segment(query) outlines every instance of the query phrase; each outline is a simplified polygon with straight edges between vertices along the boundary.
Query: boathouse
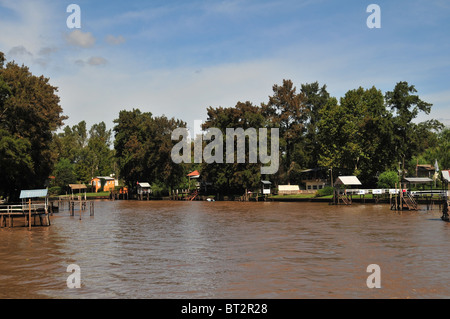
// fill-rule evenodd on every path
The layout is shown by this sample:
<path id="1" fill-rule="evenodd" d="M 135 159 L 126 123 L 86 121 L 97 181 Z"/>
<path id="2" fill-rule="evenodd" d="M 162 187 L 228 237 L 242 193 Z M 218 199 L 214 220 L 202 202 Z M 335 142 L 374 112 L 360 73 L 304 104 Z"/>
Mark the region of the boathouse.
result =
<path id="1" fill-rule="evenodd" d="M 142 200 L 145 196 L 148 200 L 151 193 L 152 193 L 152 189 L 150 184 L 147 182 L 138 182 L 137 185 L 137 192 L 138 198 Z"/>
<path id="2" fill-rule="evenodd" d="M 264 180 L 262 180 L 261 183 L 262 188 L 261 191 L 263 195 L 270 195 L 271 193 L 271 188 L 272 182 Z"/>
<path id="3" fill-rule="evenodd" d="M 34 225 L 36 225 L 36 218 L 38 216 L 42 227 L 44 225 L 50 226 L 50 220 L 48 208 L 48 189 L 39 189 L 35 190 L 22 190 L 19 197 L 21 201 L 21 205 L 10 205 L 0 206 L 0 227 L 6 227 L 7 219 L 9 227 L 13 227 L 14 219 L 18 217 L 24 219 L 24 226 L 28 226 L 30 230 L 32 225 L 32 220 L 34 220 Z"/>
<path id="4" fill-rule="evenodd" d="M 356 176 L 339 176 L 336 180 L 334 184 L 334 188 L 333 203 L 337 205 L 341 203 L 348 205 L 352 205 L 352 192 L 350 192 L 346 189 L 341 189 L 341 187 L 346 186 L 350 187 L 357 186 L 361 186 L 362 184 Z M 358 195 L 365 195 L 365 190 L 363 194 L 358 191 Z"/>
<path id="5" fill-rule="evenodd" d="M 408 189 L 412 190 L 411 189 L 411 187 L 416 187 L 419 185 L 425 186 L 423 185 L 428 184 L 431 186 L 433 185 L 433 179 L 432 179 L 428 177 L 406 177 L 402 179 L 402 182 L 408 184 Z"/>

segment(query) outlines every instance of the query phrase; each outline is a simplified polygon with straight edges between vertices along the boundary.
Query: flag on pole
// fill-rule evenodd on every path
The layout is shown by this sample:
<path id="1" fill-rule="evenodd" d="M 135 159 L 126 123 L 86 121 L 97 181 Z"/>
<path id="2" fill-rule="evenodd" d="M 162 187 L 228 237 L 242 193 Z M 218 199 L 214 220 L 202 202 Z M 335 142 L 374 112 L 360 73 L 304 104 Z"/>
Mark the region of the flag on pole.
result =
<path id="1" fill-rule="evenodd" d="M 438 172 L 439 172 L 439 169 L 437 159 L 435 161 L 435 171 Z"/>

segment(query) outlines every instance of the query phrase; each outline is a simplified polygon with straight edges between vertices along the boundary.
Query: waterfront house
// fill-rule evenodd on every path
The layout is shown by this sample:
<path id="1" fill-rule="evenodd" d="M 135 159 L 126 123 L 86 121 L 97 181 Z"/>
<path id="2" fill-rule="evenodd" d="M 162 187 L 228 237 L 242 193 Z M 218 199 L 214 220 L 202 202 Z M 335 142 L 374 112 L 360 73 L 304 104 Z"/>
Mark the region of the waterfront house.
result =
<path id="1" fill-rule="evenodd" d="M 99 176 L 94 178 L 93 178 L 90 183 L 92 187 L 94 192 L 98 192 L 102 187 L 102 180 L 104 181 L 103 190 L 104 191 L 109 192 L 107 191 L 112 191 L 114 190 L 116 185 L 116 181 L 113 177 L 105 176 Z"/>
<path id="2" fill-rule="evenodd" d="M 317 190 L 324 188 L 328 183 L 328 176 L 327 178 L 328 169 L 324 168 L 314 168 L 310 169 L 306 169 L 302 171 L 301 172 L 301 184 L 304 185 L 304 189 L 309 192 L 313 193 Z"/>

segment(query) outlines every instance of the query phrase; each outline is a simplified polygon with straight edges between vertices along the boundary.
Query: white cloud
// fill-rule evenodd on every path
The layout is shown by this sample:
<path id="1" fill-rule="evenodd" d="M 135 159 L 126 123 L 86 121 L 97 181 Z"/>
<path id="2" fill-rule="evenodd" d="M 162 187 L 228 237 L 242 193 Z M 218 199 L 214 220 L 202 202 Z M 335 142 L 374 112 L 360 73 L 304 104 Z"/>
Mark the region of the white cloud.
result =
<path id="1" fill-rule="evenodd" d="M 8 56 L 14 57 L 17 56 L 32 56 L 32 53 L 27 50 L 23 45 L 18 45 L 20 46 L 16 46 L 10 49 L 8 53 Z"/>
<path id="2" fill-rule="evenodd" d="M 125 38 L 121 35 L 120 35 L 116 37 L 112 35 L 108 35 L 106 38 L 106 42 L 112 45 L 119 45 L 125 42 Z"/>
<path id="3" fill-rule="evenodd" d="M 4 50 L 11 50 L 15 47 L 25 47 L 29 53 L 36 54 L 43 45 L 43 43 L 50 42 L 57 37 L 56 34 L 55 22 L 58 18 L 58 15 L 55 15 L 55 7 L 52 2 L 42 1 L 35 1 L 18 0 L 14 1 L 0 1 L 0 10 L 4 9 L 12 11 L 6 19 L 0 19 L 0 28 L 1 32 L 0 43 L 0 47 Z"/>
<path id="4" fill-rule="evenodd" d="M 74 63 L 79 66 L 83 66 L 87 65 L 92 66 L 100 66 L 105 65 L 109 62 L 104 58 L 99 56 L 93 56 L 95 57 L 91 57 L 86 60 L 81 59 L 77 59 Z"/>
<path id="5" fill-rule="evenodd" d="M 94 66 L 104 65 L 107 64 L 107 60 L 105 58 L 97 56 L 93 57 L 91 57 L 87 62 L 89 65 Z"/>
<path id="6" fill-rule="evenodd" d="M 72 45 L 77 46 L 84 48 L 89 48 L 94 46 L 96 41 L 95 37 L 93 36 L 91 32 L 84 32 L 78 29 L 77 29 L 68 34 L 66 37 L 67 42 Z"/>

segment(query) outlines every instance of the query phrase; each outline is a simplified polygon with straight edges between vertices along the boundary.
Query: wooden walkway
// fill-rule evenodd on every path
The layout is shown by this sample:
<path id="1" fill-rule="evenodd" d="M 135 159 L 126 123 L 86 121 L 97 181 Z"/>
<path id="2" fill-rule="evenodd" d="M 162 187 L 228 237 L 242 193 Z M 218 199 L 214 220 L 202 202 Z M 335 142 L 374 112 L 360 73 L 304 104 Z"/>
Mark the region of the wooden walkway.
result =
<path id="1" fill-rule="evenodd" d="M 49 215 L 48 208 L 45 204 L 22 204 L 18 205 L 0 205 L 0 228 L 7 227 L 14 227 L 14 219 L 22 219 L 23 221 L 22 225 L 31 229 L 32 225 L 37 227 L 37 222 L 36 218 L 38 218 L 41 226 L 50 226 L 51 224 Z"/>

